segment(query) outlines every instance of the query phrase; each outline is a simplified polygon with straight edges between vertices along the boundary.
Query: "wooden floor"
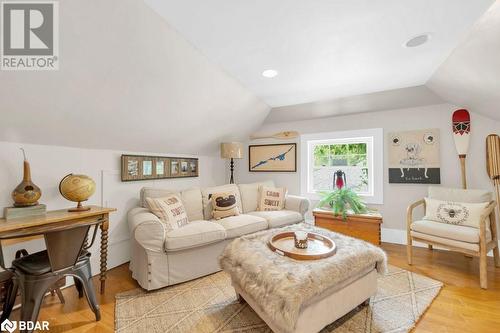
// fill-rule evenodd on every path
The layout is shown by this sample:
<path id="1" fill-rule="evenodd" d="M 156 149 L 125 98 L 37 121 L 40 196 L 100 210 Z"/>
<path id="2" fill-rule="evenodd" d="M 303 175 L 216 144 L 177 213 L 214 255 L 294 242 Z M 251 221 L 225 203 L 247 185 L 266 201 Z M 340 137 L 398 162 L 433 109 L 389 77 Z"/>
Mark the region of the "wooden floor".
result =
<path id="1" fill-rule="evenodd" d="M 404 246 L 392 244 L 383 244 L 382 248 L 388 253 L 389 261 L 392 265 L 398 266 L 444 282 L 445 286 L 415 328 L 413 332 L 472 332 L 477 333 L 500 332 L 500 268 L 495 269 L 491 259 L 488 264 L 488 274 L 489 290 L 483 290 L 479 288 L 478 270 L 478 259 L 467 258 L 460 254 L 446 251 L 436 250 L 432 251 L 424 248 L 414 248 L 414 266 L 408 266 L 406 262 L 406 254 Z M 94 316 L 84 299 L 78 299 L 75 288 L 68 288 L 63 291 L 67 304 L 60 304 L 57 297 L 47 296 L 38 320 L 48 320 L 50 324 L 50 332 L 114 332 L 114 294 L 138 287 L 125 264 L 109 271 L 108 276 L 106 294 L 100 297 L 102 319 L 99 323 L 94 321 Z M 15 311 L 11 318 L 17 319 L 19 311 Z"/>

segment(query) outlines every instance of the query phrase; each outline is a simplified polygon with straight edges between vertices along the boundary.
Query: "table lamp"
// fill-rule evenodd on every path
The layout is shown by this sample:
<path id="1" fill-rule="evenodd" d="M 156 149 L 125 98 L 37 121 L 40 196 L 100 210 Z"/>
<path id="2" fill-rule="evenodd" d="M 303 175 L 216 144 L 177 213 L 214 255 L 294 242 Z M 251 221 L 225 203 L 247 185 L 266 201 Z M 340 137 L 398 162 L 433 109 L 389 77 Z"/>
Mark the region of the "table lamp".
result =
<path id="1" fill-rule="evenodd" d="M 234 184 L 234 179 L 233 175 L 234 169 L 234 159 L 239 159 L 243 158 L 243 146 L 241 143 L 237 142 L 224 142 L 226 143 L 221 143 L 221 158 L 230 159 L 230 184 Z"/>

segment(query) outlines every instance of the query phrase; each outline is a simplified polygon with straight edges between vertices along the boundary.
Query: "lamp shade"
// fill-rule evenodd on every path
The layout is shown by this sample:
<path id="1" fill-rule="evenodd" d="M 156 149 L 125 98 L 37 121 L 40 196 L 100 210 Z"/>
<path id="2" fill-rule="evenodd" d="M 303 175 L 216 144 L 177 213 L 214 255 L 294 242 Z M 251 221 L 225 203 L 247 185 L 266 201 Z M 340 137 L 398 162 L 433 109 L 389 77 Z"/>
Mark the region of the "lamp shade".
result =
<path id="1" fill-rule="evenodd" d="M 221 143 L 221 157 L 224 158 L 228 159 L 232 158 L 239 159 L 243 158 L 243 146 L 241 143 L 237 142 L 227 142 L 225 143 Z"/>

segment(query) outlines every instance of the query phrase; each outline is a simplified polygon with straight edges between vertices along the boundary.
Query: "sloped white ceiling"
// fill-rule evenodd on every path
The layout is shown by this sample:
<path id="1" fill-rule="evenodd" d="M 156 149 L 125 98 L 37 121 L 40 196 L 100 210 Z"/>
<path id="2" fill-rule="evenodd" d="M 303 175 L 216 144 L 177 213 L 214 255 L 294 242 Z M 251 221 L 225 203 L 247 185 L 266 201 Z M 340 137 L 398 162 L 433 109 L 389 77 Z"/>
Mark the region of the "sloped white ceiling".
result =
<path id="1" fill-rule="evenodd" d="M 292 0 L 144 0 L 213 61 L 226 70 L 270 105 L 276 107 L 423 85 L 457 45 L 471 26 L 493 2 L 492 0 Z M 428 43 L 416 48 L 406 48 L 402 46 L 408 39 L 423 33 L 431 33 L 431 38 Z M 278 70 L 280 75 L 271 80 L 261 77 L 262 71 L 270 68 Z"/>
<path id="2" fill-rule="evenodd" d="M 218 149 L 218 143 L 223 140 L 244 138 L 260 125 L 269 112 L 269 107 L 203 55 L 191 45 L 141 0 L 65 0 L 59 2 L 60 20 L 60 70 L 43 72 L 0 72 L 0 141 L 8 141 L 95 148 L 105 148 L 122 150 L 198 154 L 215 153 Z"/>
<path id="3" fill-rule="evenodd" d="M 399 109 L 430 105 L 444 103 L 442 99 L 425 86 L 418 86 L 416 87 L 404 88 L 374 93 L 314 102 L 273 108 L 266 119 L 264 123 L 274 123 L 287 121 L 295 121 L 344 115 L 348 114 Z"/>
<path id="4" fill-rule="evenodd" d="M 453 52 L 432 77 L 426 85 L 444 99 L 452 103 L 486 115 L 494 119 L 500 120 L 500 3 L 498 0 L 474 26 L 466 38 Z"/>

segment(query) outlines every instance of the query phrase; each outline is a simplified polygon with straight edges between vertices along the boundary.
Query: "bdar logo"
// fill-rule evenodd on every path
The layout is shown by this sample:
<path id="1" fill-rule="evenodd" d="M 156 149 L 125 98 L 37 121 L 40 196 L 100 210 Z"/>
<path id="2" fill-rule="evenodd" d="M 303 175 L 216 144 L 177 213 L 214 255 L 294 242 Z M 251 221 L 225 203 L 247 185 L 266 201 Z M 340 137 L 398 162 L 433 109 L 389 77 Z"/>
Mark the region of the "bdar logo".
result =
<path id="1" fill-rule="evenodd" d="M 2 28 L 1 41 L 1 70 L 53 70 L 58 69 L 58 3 L 51 1 L 30 2 L 24 1 L 3 1 L 1 4 L 1 24 Z"/>
<path id="2" fill-rule="evenodd" d="M 0 327 L 1 331 L 6 331 L 11 333 L 15 331 L 17 327 L 16 322 L 12 322 L 8 319 L 6 319 L 1 323 Z"/>

